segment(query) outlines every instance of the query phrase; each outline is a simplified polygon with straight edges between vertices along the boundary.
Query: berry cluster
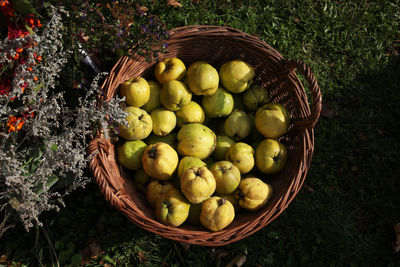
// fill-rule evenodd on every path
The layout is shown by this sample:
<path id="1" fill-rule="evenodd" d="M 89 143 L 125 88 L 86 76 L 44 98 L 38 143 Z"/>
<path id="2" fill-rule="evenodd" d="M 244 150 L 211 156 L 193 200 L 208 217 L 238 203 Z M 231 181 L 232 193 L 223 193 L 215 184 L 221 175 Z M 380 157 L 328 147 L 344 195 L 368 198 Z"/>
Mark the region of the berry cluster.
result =
<path id="1" fill-rule="evenodd" d="M 31 52 L 29 48 L 35 47 L 37 43 L 33 37 L 35 31 L 42 26 L 41 21 L 32 14 L 24 15 L 17 13 L 13 6 L 11 1 L 5 0 L 0 0 L 0 10 L 4 16 L 7 27 L 7 32 L 6 45 L 0 48 L 0 55 L 4 56 L 0 63 L 0 96 L 10 97 L 10 102 L 15 101 L 16 96 L 8 96 L 13 89 L 13 85 L 21 88 L 22 94 L 27 87 L 35 85 L 30 83 L 22 78 L 18 78 L 22 72 L 32 72 L 34 66 L 42 60 L 41 56 Z M 34 116 L 33 112 L 27 111 L 21 114 L 15 114 L 9 116 L 6 124 L 6 128 L 9 133 L 20 130 L 25 123 L 27 119 Z M 38 77 L 34 74 L 31 79 L 34 83 L 38 81 Z"/>

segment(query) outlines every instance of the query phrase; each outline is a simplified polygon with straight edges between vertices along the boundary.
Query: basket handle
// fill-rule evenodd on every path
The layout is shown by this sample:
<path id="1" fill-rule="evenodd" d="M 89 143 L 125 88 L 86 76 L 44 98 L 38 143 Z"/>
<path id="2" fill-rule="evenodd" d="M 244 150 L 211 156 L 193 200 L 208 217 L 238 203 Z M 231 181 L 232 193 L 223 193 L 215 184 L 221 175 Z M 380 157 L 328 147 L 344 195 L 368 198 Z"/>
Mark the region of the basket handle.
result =
<path id="1" fill-rule="evenodd" d="M 322 106 L 322 96 L 320 88 L 318 84 L 315 76 L 312 72 L 309 66 L 304 62 L 300 60 L 287 60 L 285 63 L 286 67 L 285 68 L 289 70 L 289 73 L 297 69 L 306 79 L 307 83 L 308 83 L 312 98 L 311 112 L 307 119 L 295 121 L 294 124 L 297 129 L 310 129 L 314 128 L 319 119 Z"/>

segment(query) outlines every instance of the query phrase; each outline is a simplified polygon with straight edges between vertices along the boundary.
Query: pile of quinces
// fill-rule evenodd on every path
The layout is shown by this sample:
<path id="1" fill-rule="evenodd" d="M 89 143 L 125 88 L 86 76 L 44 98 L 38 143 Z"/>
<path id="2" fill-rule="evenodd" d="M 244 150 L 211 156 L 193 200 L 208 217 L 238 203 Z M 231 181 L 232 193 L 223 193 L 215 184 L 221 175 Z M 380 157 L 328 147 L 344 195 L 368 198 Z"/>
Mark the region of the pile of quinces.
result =
<path id="1" fill-rule="evenodd" d="M 218 70 L 205 61 L 196 61 L 187 67 L 183 61 L 175 57 L 157 62 L 154 69 L 154 78 L 146 80 L 142 77 L 134 77 L 120 85 L 120 94 L 126 100 L 127 124 L 119 125 L 118 131 L 121 138 L 117 146 L 118 162 L 134 172 L 133 177 L 137 189 L 144 193 L 158 220 L 168 226 L 180 226 L 183 222 L 201 225 L 211 231 L 220 231 L 230 224 L 241 209 L 255 211 L 265 206 L 272 193 L 271 186 L 256 176 L 262 174 L 276 174 L 284 168 L 287 160 L 287 148 L 276 139 L 288 132 L 290 117 L 288 110 L 281 104 L 268 102 L 268 89 L 255 84 L 255 68 L 243 60 L 232 60 L 224 63 Z"/>

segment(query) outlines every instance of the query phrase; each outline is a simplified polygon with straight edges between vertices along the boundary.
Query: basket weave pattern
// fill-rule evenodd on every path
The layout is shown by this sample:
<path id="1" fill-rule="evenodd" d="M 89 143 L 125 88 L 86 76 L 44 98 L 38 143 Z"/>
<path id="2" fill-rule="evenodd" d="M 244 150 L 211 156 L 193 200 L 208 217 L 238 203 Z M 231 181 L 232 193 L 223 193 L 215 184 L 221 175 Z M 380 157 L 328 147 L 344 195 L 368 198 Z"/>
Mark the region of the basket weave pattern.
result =
<path id="1" fill-rule="evenodd" d="M 258 177 L 266 180 L 272 187 L 274 192 L 266 207 L 256 212 L 241 211 L 230 225 L 223 230 L 215 233 L 207 231 L 200 226 L 183 225 L 179 227 L 173 227 L 162 224 L 157 221 L 153 210 L 147 203 L 145 196 L 137 191 L 132 181 L 132 173 L 121 167 L 116 160 L 115 144 L 101 134 L 92 140 L 89 146 L 89 153 L 94 155 L 90 164 L 90 168 L 98 185 L 106 200 L 135 224 L 147 230 L 176 241 L 207 246 L 221 246 L 240 240 L 256 232 L 278 217 L 281 212 L 285 210 L 299 191 L 304 181 L 311 162 L 314 146 L 314 128 L 319 118 L 321 107 L 322 96 L 316 79 L 307 65 L 299 60 L 286 60 L 274 49 L 258 38 L 228 27 L 208 26 L 189 26 L 171 30 L 168 45 L 168 53 L 159 55 L 157 59 L 152 62 L 140 62 L 127 57 L 122 57 L 116 64 L 102 85 L 105 101 L 112 98 L 118 93 L 119 85 L 131 77 L 152 77 L 155 65 L 158 60 L 169 57 L 179 57 L 187 66 L 198 60 L 207 61 L 217 69 L 226 61 L 239 58 L 248 62 L 254 66 L 256 74 L 255 83 L 269 88 L 271 101 L 280 103 L 286 106 L 290 112 L 292 121 L 287 134 L 279 139 L 288 149 L 288 163 L 282 172 L 276 175 L 265 177 Z M 308 84 L 312 103 L 310 107 L 303 85 L 296 74 L 296 70 L 303 75 Z"/>

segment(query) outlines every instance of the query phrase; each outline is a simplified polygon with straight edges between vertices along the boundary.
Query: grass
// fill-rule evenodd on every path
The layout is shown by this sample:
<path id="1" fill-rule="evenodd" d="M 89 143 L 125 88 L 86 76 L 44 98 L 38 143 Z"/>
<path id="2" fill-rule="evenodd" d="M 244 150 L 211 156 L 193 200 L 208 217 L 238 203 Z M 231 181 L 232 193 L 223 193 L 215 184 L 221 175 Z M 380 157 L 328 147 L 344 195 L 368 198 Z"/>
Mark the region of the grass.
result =
<path id="1" fill-rule="evenodd" d="M 309 65 L 315 74 L 322 90 L 326 111 L 334 115 L 321 117 L 315 129 L 315 150 L 312 163 L 304 186 L 290 206 L 271 224 L 249 237 L 233 244 L 218 248 L 191 246 L 187 248 L 136 227 L 107 204 L 93 182 L 86 189 L 77 191 L 67 199 L 67 207 L 58 213 L 50 213 L 43 217 L 46 226 L 27 233 L 18 226 L 6 234 L 0 244 L 0 254 L 6 254 L 8 261 L 34 266 L 59 262 L 61 266 L 76 263 L 94 254 L 98 257 L 85 260 L 86 266 L 101 266 L 105 264 L 125 266 L 225 266 L 237 255 L 247 252 L 245 266 L 400 266 L 400 254 L 392 253 L 392 244 L 395 238 L 392 226 L 400 221 L 399 195 L 400 183 L 398 175 L 400 171 L 400 128 L 398 122 L 400 114 L 400 66 L 399 51 L 400 1 L 391 1 L 384 4 L 367 1 L 294 1 L 194 1 L 184 0 L 181 8 L 173 8 L 160 1 L 153 6 L 151 1 L 147 1 L 148 7 L 160 16 L 167 24 L 169 29 L 190 24 L 206 24 L 230 26 L 257 36 L 274 47 L 286 58 L 303 60 Z"/>

